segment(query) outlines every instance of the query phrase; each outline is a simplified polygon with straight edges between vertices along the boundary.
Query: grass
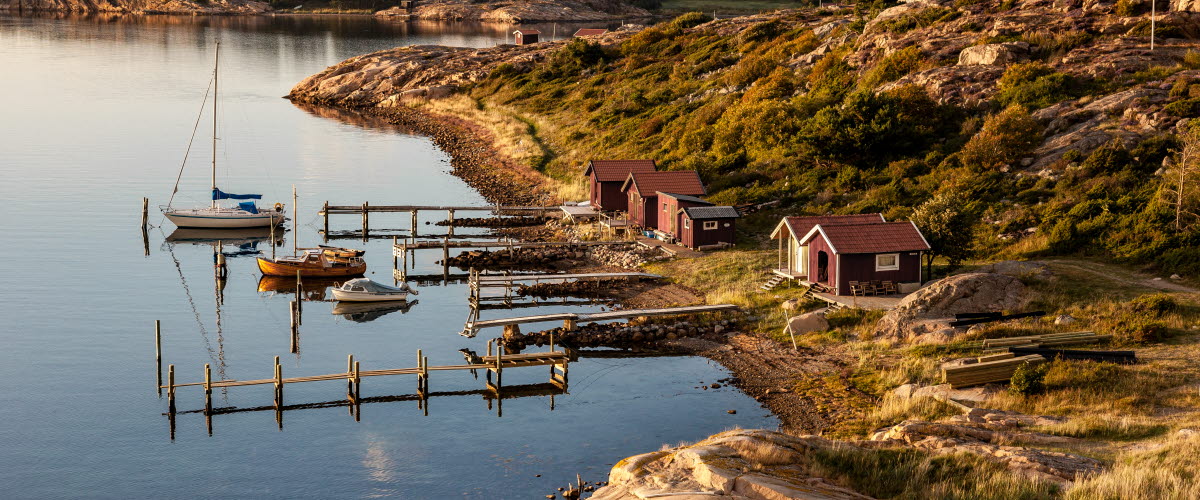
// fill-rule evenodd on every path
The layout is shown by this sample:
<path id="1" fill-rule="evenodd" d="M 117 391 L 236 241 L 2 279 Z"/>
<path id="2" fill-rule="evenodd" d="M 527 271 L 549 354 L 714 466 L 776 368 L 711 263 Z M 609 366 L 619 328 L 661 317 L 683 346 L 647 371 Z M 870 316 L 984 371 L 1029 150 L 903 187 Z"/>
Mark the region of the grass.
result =
<path id="1" fill-rule="evenodd" d="M 879 498 L 944 499 L 970 498 L 975 499 L 1024 499 L 1055 498 L 1059 487 L 1050 483 L 1015 476 L 1002 466 L 977 456 L 963 453 L 943 455 L 933 455 L 927 452 L 906 448 L 866 449 L 848 446 L 836 446 L 826 450 L 820 450 L 813 454 L 812 459 L 819 476 L 828 478 L 867 495 Z"/>
<path id="2" fill-rule="evenodd" d="M 1166 441 L 1161 447 L 1148 451 L 1129 453 L 1114 464 L 1112 468 L 1104 473 L 1078 481 L 1066 493 L 1065 498 L 1072 500 L 1099 500 L 1135 498 L 1185 499 L 1200 498 L 1200 479 L 1196 476 L 1200 468 L 1200 435 L 1188 437 L 1174 437 Z"/>

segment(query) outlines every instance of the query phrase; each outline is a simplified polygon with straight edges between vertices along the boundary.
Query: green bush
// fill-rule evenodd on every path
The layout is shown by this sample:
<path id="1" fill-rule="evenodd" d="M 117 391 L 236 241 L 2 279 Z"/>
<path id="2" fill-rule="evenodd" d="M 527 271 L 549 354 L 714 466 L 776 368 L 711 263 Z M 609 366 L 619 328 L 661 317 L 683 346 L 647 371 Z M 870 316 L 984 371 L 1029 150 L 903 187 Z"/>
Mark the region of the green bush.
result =
<path id="1" fill-rule="evenodd" d="M 1015 371 L 1010 380 L 1009 392 L 1017 395 L 1028 396 L 1040 394 L 1045 391 L 1045 379 L 1047 368 L 1045 364 L 1032 364 L 1027 362 L 1020 365 Z"/>
<path id="2" fill-rule="evenodd" d="M 918 47 L 914 45 L 896 51 L 884 57 L 866 73 L 860 82 L 861 88 L 873 88 L 885 83 L 889 83 L 918 70 L 925 61 L 924 55 Z"/>
<path id="3" fill-rule="evenodd" d="M 1163 111 L 1171 115 L 1183 118 L 1192 118 L 1200 116 L 1200 98 L 1188 98 L 1175 101 L 1164 106 Z"/>
<path id="4" fill-rule="evenodd" d="M 1125 17 L 1130 17 L 1134 15 L 1134 8 L 1132 0 L 1117 0 L 1115 7 L 1115 11 L 1118 16 Z"/>
<path id="5" fill-rule="evenodd" d="M 1166 325 L 1159 321 L 1143 319 L 1128 319 L 1118 323 L 1114 330 L 1114 335 L 1120 342 L 1135 344 L 1145 344 L 1158 342 L 1165 339 L 1168 331 Z"/>
<path id="6" fill-rule="evenodd" d="M 930 7 L 914 12 L 905 14 L 881 21 L 875 25 L 885 32 L 898 33 L 904 33 L 915 29 L 928 27 L 943 22 L 958 18 L 962 14 L 958 10 L 944 7 Z"/>
<path id="7" fill-rule="evenodd" d="M 962 163 L 967 166 L 978 168 L 994 168 L 1002 165 L 1011 164 L 1027 153 L 1041 141 L 1041 126 L 1022 106 L 1011 106 L 1000 112 L 987 118 L 981 130 L 972 137 L 963 148 L 960 154 Z"/>
<path id="8" fill-rule="evenodd" d="M 1178 304 L 1171 295 L 1160 293 L 1153 293 L 1140 296 L 1132 300 L 1130 304 L 1132 311 L 1140 313 L 1150 313 L 1155 315 L 1159 315 L 1177 310 Z"/>

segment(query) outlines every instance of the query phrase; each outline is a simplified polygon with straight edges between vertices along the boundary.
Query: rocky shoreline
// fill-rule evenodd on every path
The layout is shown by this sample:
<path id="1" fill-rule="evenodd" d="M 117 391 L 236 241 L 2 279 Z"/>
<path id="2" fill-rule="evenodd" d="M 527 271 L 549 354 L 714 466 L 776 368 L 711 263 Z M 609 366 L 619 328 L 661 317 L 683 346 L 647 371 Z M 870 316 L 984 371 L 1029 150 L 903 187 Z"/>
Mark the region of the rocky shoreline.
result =
<path id="1" fill-rule="evenodd" d="M 577 23 L 590 22 L 611 22 L 654 17 L 650 12 L 617 0 L 528 0 L 521 2 L 496 2 L 468 0 L 424 0 L 407 10 L 396 7 L 372 13 L 367 9 L 344 13 L 337 12 L 332 15 L 372 15 L 382 18 L 399 18 L 415 20 L 461 22 L 481 22 L 513 25 L 540 22 Z M 324 12 L 276 10 L 267 2 L 252 0 L 0 0 L 0 12 L 32 13 L 41 12 L 86 13 L 108 13 L 142 15 L 330 15 Z"/>

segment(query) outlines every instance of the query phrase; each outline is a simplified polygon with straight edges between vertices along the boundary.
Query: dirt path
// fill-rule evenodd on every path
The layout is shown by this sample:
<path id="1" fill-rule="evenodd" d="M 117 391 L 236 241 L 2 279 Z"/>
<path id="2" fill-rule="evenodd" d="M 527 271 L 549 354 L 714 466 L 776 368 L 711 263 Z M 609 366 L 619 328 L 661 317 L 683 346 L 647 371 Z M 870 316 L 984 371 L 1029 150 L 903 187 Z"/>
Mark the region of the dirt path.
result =
<path id="1" fill-rule="evenodd" d="M 1095 262 L 1076 260 L 1055 259 L 1042 261 L 1053 267 L 1056 266 L 1087 273 L 1118 283 L 1123 286 L 1131 284 L 1161 291 L 1192 293 L 1200 293 L 1200 290 L 1169 279 L 1158 278 L 1119 267 Z"/>

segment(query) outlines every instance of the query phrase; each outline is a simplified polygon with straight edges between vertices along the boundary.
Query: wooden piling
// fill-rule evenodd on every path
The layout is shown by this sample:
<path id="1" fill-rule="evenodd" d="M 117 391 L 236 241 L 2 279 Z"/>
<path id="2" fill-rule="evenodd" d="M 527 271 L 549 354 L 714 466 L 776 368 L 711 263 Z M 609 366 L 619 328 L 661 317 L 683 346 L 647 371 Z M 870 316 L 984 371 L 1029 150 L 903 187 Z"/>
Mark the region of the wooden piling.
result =
<path id="1" fill-rule="evenodd" d="M 176 411 L 175 398 L 175 384 L 174 365 L 170 364 L 168 368 L 168 391 L 169 413 L 173 415 Z"/>
<path id="2" fill-rule="evenodd" d="M 283 402 L 283 381 L 280 360 L 280 356 L 275 356 L 274 359 L 275 391 L 275 398 L 274 405 L 277 410 L 282 410 Z"/>
<path id="3" fill-rule="evenodd" d="M 296 306 L 297 324 L 302 325 L 302 307 L 303 296 L 301 272 L 298 270 L 296 274 Z"/>
<path id="4" fill-rule="evenodd" d="M 327 199 L 324 203 L 322 210 L 323 218 L 323 230 L 326 239 L 328 238 L 329 228 L 329 203 Z"/>
<path id="5" fill-rule="evenodd" d="M 155 320 L 155 355 L 157 371 L 157 389 L 160 399 L 162 394 L 162 383 L 161 348 L 161 324 L 160 320 Z"/>
<path id="6" fill-rule="evenodd" d="M 411 216 L 411 220 L 410 233 L 411 237 L 416 238 L 418 233 L 417 225 L 418 223 L 418 210 L 413 210 L 410 212 Z"/>
<path id="7" fill-rule="evenodd" d="M 211 371 L 210 364 L 206 363 L 204 367 L 204 375 L 205 379 L 204 383 L 205 403 L 205 414 L 210 416 L 212 409 Z"/>
<path id="8" fill-rule="evenodd" d="M 269 229 L 269 244 L 271 248 L 271 259 L 275 261 L 276 255 L 275 248 L 276 242 L 275 233 L 276 225 L 272 222 Z"/>
<path id="9" fill-rule="evenodd" d="M 348 355 L 347 374 L 347 396 L 350 401 L 353 402 L 354 386 L 354 359 L 353 354 Z"/>
<path id="10" fill-rule="evenodd" d="M 398 240 L 397 236 L 393 236 L 392 243 L 393 243 L 392 247 L 393 261 L 393 268 L 395 271 L 398 267 L 398 258 L 395 252 L 397 245 Z"/>
<path id="11" fill-rule="evenodd" d="M 148 223 L 148 198 L 143 197 L 142 202 L 141 225 L 143 229 L 147 227 Z"/>

